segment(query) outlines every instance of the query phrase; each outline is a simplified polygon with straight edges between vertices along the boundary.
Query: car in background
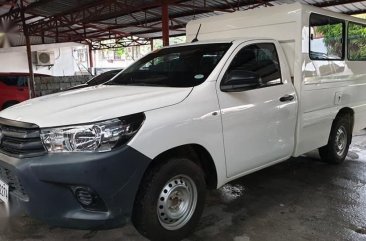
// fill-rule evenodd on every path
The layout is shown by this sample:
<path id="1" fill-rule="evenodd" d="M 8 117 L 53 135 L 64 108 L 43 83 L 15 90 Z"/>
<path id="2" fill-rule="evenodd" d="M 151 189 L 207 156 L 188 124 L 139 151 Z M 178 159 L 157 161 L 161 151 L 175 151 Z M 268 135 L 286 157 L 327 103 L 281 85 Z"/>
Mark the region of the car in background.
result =
<path id="1" fill-rule="evenodd" d="M 0 111 L 21 102 L 29 99 L 29 90 L 27 85 L 28 75 L 30 74 L 24 73 L 0 73 Z"/>
<path id="2" fill-rule="evenodd" d="M 106 83 L 108 81 L 114 77 L 116 75 L 122 71 L 122 69 L 115 69 L 117 70 L 113 70 L 107 71 L 96 76 L 85 83 L 80 85 L 74 86 L 70 88 L 66 89 L 67 90 L 73 90 L 87 87 L 94 86 Z"/>

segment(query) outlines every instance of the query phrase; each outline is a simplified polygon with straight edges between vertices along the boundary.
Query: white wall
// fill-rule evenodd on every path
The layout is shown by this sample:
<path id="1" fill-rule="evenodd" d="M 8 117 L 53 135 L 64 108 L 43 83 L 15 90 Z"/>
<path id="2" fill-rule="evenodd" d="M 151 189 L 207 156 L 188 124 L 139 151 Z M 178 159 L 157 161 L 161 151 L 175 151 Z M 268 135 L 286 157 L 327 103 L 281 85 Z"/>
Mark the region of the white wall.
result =
<path id="1" fill-rule="evenodd" d="M 33 65 L 34 72 L 37 73 L 50 75 L 55 76 L 72 76 L 79 73 L 81 71 L 85 73 L 88 67 L 88 57 L 86 57 L 86 62 L 80 62 L 77 60 L 77 56 L 74 50 L 78 48 L 82 48 L 86 46 L 76 43 L 61 43 L 59 44 L 38 45 L 32 46 L 32 51 L 53 51 L 55 55 L 55 64 L 52 68 L 44 67 L 37 66 Z M 10 48 L 6 48 L 0 49 L 0 72 L 18 72 L 25 73 L 29 72 L 27 58 L 26 47 L 12 47 Z"/>

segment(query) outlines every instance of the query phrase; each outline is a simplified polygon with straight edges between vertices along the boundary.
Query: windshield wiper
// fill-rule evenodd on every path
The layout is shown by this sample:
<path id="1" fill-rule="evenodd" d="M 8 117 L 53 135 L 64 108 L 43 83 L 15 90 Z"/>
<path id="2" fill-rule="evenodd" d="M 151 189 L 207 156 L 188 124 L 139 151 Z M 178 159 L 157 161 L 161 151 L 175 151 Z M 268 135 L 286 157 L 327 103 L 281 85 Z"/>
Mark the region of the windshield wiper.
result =
<path id="1" fill-rule="evenodd" d="M 133 86 L 144 86 L 159 87 L 171 87 L 171 86 L 164 84 L 158 84 L 142 82 L 137 82 L 133 83 L 113 83 L 113 85 L 118 85 Z"/>

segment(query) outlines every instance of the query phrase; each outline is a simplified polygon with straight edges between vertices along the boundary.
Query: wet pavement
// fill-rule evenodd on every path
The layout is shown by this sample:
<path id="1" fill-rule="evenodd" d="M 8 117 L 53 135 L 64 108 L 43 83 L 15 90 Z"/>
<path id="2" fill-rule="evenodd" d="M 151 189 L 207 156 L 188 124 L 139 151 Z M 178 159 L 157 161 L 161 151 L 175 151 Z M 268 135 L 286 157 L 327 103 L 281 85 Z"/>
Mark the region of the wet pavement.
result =
<path id="1" fill-rule="evenodd" d="M 224 186 L 220 189 L 208 193 L 205 211 L 196 232 L 185 241 L 296 241 L 300 240 L 323 241 L 351 240 L 353 241 L 366 240 L 366 131 L 355 136 L 346 162 L 341 165 L 330 165 L 320 162 L 316 152 L 297 158 L 293 158 L 287 161 L 247 176 Z M 18 240 L 35 241 L 93 240 L 114 241 L 120 240 L 127 241 L 145 241 L 130 224 L 120 229 L 104 231 L 89 231 L 71 230 L 51 227 L 26 217 L 15 219 L 0 232 L 0 241 L 14 241 Z"/>

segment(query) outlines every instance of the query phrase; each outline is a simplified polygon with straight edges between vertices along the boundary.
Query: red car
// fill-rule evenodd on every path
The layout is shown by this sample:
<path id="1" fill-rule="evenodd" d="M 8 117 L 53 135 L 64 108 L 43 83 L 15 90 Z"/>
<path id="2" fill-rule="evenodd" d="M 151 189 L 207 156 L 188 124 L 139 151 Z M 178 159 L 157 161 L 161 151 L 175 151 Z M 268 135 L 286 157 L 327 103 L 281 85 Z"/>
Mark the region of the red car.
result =
<path id="1" fill-rule="evenodd" d="M 23 73 L 0 73 L 0 110 L 1 110 L 29 99 L 29 90 L 27 86 L 27 82 L 29 74 Z"/>

